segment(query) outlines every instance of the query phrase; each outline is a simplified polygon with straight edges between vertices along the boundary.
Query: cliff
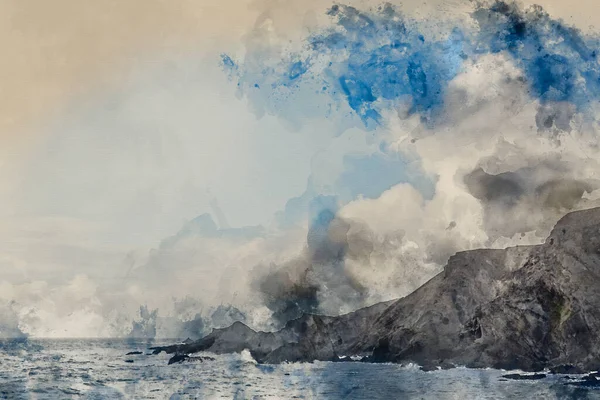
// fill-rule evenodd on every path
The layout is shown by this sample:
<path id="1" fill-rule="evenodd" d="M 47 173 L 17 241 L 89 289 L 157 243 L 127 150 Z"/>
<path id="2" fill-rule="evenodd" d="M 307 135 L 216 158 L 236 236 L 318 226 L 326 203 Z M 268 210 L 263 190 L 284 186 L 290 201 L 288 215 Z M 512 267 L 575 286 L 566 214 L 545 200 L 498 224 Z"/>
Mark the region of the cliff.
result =
<path id="1" fill-rule="evenodd" d="M 600 282 L 600 208 L 569 213 L 559 221 L 543 245 L 521 246 L 501 250 L 485 249 L 461 252 L 451 257 L 443 271 L 408 296 L 391 302 L 377 304 L 345 315 L 334 317 L 308 314 L 290 322 L 278 332 L 256 332 L 240 322 L 216 331 L 193 343 L 155 348 L 155 352 L 182 354 L 204 351 L 218 353 L 237 352 L 247 348 L 258 362 L 275 363 L 287 361 L 338 360 L 343 356 L 362 356 L 364 360 L 378 362 L 417 363 L 429 368 L 463 365 L 471 367 L 516 368 L 533 371 L 549 368 L 572 368 L 590 371 L 600 368 Z"/>

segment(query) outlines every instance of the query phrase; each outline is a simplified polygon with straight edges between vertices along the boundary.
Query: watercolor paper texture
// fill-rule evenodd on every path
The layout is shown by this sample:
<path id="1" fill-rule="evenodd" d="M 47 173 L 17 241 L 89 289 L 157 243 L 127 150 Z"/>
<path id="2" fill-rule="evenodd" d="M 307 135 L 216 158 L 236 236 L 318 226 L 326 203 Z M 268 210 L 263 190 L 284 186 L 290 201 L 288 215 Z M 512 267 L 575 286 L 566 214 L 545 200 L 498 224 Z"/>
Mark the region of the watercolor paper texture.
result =
<path id="1" fill-rule="evenodd" d="M 0 326 L 1 391 L 5 398 L 255 398 L 285 398 L 291 393 L 311 398 L 390 398 L 401 392 L 407 398 L 444 398 L 444 386 L 472 398 L 528 392 L 533 397 L 589 396 L 591 392 L 548 377 L 532 385 L 502 380 L 500 371 L 464 369 L 431 373 L 418 370 L 452 366 L 539 370 L 568 366 L 571 373 L 592 371 L 600 346 L 588 333 L 600 325 L 600 316 L 586 311 L 597 293 L 575 266 L 600 267 L 594 251 L 597 214 L 568 214 L 600 206 L 600 26 L 600 4 L 593 0 L 520 2 L 443 0 L 398 2 L 303 0 L 201 0 L 55 1 L 7 0 L 0 3 L 0 41 L 5 52 L 0 68 Z M 508 343 L 531 338 L 531 348 L 511 359 L 488 350 L 507 339 Z M 494 256 L 466 256 L 460 280 L 451 275 L 465 250 L 498 249 Z M 61 371 L 43 385 L 30 371 L 49 366 Z M 90 364 L 88 376 L 68 374 L 72 360 Z M 542 317 L 511 322 L 513 309 L 529 310 Z M 226 328 L 227 338 L 216 335 L 216 346 L 201 340 L 216 328 Z M 399 364 L 329 363 L 352 358 Z M 562 240 L 555 226 L 582 233 Z M 325 319 L 359 310 L 359 319 Z M 549 243 L 569 247 L 569 254 L 549 251 Z M 187 339 L 198 348 L 164 346 Z M 529 332 L 521 338 L 505 339 L 510 331 Z M 537 263 L 541 266 L 519 275 L 508 275 Z M 569 347 L 569 334 L 587 347 Z M 320 363 L 278 365 L 283 361 L 315 361 Z M 230 372 L 213 381 L 205 379 L 221 370 Z M 255 331 L 275 332 L 284 329 L 268 340 Z M 581 280 L 583 288 L 569 293 L 570 284 Z M 473 346 L 464 343 L 466 332 L 474 333 Z M 170 354 L 147 355 L 149 346 Z M 525 291 L 538 300 L 526 307 Z M 118 363 L 118 371 L 106 372 L 109 363 Z M 187 358 L 201 346 L 194 364 Z M 462 347 L 461 355 L 445 351 Z"/>

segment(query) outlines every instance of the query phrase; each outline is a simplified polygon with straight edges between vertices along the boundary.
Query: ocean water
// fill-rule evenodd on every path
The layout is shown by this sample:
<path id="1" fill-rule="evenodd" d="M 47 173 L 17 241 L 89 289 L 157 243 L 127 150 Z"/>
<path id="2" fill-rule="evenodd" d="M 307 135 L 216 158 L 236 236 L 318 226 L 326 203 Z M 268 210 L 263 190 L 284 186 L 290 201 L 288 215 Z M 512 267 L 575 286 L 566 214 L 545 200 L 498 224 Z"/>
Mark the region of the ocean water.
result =
<path id="1" fill-rule="evenodd" d="M 147 347 L 165 343 L 116 340 L 29 340 L 4 342 L 0 346 L 0 398 L 5 399 L 293 399 L 521 399 L 600 399 L 600 390 L 569 385 L 570 380 L 564 376 L 549 376 L 543 380 L 529 381 L 504 380 L 501 376 L 505 371 L 460 368 L 428 372 L 421 371 L 418 367 L 383 364 L 317 362 L 303 364 L 257 365 L 247 353 L 215 356 L 214 361 L 191 361 L 167 366 L 168 354 L 151 355 Z M 126 355 L 127 351 L 142 351 L 141 355 Z"/>

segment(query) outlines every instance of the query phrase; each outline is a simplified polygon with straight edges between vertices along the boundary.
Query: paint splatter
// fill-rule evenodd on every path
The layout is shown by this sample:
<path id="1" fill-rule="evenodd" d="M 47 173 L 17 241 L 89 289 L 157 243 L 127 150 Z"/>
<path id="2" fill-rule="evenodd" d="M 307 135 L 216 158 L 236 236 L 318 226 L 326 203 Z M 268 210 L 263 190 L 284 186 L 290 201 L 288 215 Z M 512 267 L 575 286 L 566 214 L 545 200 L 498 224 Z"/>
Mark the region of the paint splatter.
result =
<path id="1" fill-rule="evenodd" d="M 237 77 L 241 91 L 255 102 L 259 102 L 266 112 L 288 118 L 284 103 L 298 100 L 296 96 L 302 88 L 309 86 L 317 93 L 327 94 L 338 110 L 348 106 L 369 130 L 386 123 L 383 115 L 387 112 L 397 112 L 403 117 L 419 114 L 423 123 L 431 129 L 443 115 L 446 91 L 449 83 L 461 72 L 466 61 L 475 62 L 484 54 L 507 53 L 522 71 L 530 90 L 531 99 L 540 102 L 539 129 L 569 130 L 573 112 L 560 105 L 566 102 L 573 105 L 576 111 L 591 117 L 590 105 L 600 98 L 600 69 L 597 56 L 600 42 L 597 37 L 588 35 L 551 17 L 538 6 L 524 9 L 512 3 L 496 1 L 477 6 L 472 16 L 477 25 L 475 30 L 467 30 L 456 27 L 439 32 L 436 39 L 424 34 L 428 27 L 405 17 L 390 3 L 373 10 L 362 11 L 347 5 L 335 5 L 326 13 L 332 18 L 332 26 L 305 38 L 306 52 L 288 54 L 286 60 L 280 60 L 273 66 L 257 63 L 258 55 L 250 55 L 253 63 L 237 62 L 223 55 L 223 64 L 233 76 Z M 252 90 L 264 91 L 261 96 L 252 95 Z"/>

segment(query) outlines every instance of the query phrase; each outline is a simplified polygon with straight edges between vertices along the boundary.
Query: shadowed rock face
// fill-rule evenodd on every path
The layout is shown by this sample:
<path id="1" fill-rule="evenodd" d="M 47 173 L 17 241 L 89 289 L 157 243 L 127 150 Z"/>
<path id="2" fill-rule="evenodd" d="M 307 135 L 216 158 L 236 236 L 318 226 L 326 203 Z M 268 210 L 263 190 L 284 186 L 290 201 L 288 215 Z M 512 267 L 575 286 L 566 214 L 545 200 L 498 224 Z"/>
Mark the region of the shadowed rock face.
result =
<path id="1" fill-rule="evenodd" d="M 331 317 L 308 314 L 290 322 L 280 331 L 271 333 L 257 332 L 240 323 L 218 330 L 194 343 L 157 348 L 156 351 L 180 354 L 204 351 L 219 353 L 237 352 L 248 348 L 258 362 L 276 363 L 286 361 L 339 360 L 340 356 L 360 355 L 373 362 L 414 362 L 427 367 L 461 365 L 472 367 L 517 368 L 530 371 L 567 366 L 584 370 L 594 370 L 600 367 L 600 235 L 600 208 L 569 213 L 559 221 L 544 244 L 496 250 L 486 249 L 461 252 L 451 258 L 443 271 L 410 295 L 398 300 L 379 304 L 337 317 Z"/>

